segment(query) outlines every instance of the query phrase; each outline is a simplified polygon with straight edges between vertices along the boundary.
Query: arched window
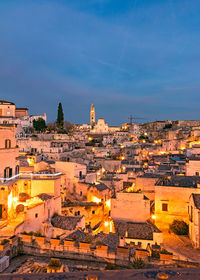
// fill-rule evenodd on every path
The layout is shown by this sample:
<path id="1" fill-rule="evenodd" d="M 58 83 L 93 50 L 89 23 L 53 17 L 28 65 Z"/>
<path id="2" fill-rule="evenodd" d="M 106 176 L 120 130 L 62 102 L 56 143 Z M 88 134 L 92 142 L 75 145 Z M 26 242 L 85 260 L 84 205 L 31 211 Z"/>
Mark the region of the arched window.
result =
<path id="1" fill-rule="evenodd" d="M 11 140 L 10 139 L 6 139 L 5 142 L 5 148 L 11 148 Z"/>
<path id="2" fill-rule="evenodd" d="M 9 178 L 9 174 L 10 168 L 8 167 L 7 166 L 4 170 L 4 178 Z"/>
<path id="3" fill-rule="evenodd" d="M 18 164 L 15 168 L 15 175 L 19 174 L 19 166 Z"/>

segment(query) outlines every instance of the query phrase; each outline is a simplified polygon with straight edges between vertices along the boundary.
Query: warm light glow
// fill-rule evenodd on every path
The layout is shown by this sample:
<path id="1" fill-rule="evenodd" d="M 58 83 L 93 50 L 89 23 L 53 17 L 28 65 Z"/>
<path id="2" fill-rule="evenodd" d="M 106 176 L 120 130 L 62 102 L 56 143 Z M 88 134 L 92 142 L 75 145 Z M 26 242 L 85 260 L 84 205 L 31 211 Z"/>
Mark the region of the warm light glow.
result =
<path id="1" fill-rule="evenodd" d="M 189 148 L 192 148 L 193 145 L 200 145 L 200 141 L 193 141 L 189 143 Z"/>
<path id="2" fill-rule="evenodd" d="M 102 200 L 96 197 L 93 197 L 92 200 L 92 202 L 98 203 L 102 202 L 100 201 Z"/>
<path id="3" fill-rule="evenodd" d="M 146 141 L 144 140 L 141 141 L 144 143 L 146 143 Z"/>
<path id="4" fill-rule="evenodd" d="M 124 160 L 126 158 L 123 156 L 122 155 L 121 160 Z"/>
<path id="5" fill-rule="evenodd" d="M 92 137 L 88 137 L 88 141 L 92 141 L 94 139 Z"/>
<path id="6" fill-rule="evenodd" d="M 15 203 L 19 200 L 18 199 L 17 197 L 13 197 L 12 192 L 10 192 L 10 194 L 8 196 L 8 210 L 10 211 L 13 206 L 15 206 L 14 203 Z"/>
<path id="7" fill-rule="evenodd" d="M 111 200 L 110 199 L 106 201 L 106 206 L 110 208 L 111 206 Z"/>
<path id="8" fill-rule="evenodd" d="M 12 194 L 12 192 L 10 192 L 10 194 L 8 196 L 8 209 L 10 210 L 12 206 L 13 199 Z"/>
<path id="9" fill-rule="evenodd" d="M 17 196 L 16 198 L 15 196 L 13 199 L 14 202 L 17 202 L 18 200 Z"/>
<path id="10" fill-rule="evenodd" d="M 34 160 L 33 158 L 27 158 L 27 163 L 28 161 L 29 166 L 34 166 L 35 161 Z"/>
<path id="11" fill-rule="evenodd" d="M 154 215 L 152 215 L 152 219 L 155 220 L 156 218 L 156 216 Z"/>
<path id="12" fill-rule="evenodd" d="M 166 151 L 160 151 L 159 154 L 161 155 L 168 154 Z"/>
<path id="13" fill-rule="evenodd" d="M 104 224 L 106 227 L 109 225 L 109 222 L 105 221 Z"/>

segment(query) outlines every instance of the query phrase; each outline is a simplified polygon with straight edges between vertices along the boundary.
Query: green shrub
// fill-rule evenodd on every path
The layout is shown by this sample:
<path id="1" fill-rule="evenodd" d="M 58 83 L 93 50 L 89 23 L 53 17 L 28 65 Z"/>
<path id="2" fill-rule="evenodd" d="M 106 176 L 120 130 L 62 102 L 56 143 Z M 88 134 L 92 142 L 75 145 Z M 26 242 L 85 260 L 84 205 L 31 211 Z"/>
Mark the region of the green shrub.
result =
<path id="1" fill-rule="evenodd" d="M 110 263 L 106 265 L 105 270 L 115 270 L 116 269 L 116 265 L 112 264 L 111 265 Z"/>
<path id="2" fill-rule="evenodd" d="M 40 232 L 36 232 L 35 231 L 34 236 L 39 237 L 44 237 Z"/>
<path id="3" fill-rule="evenodd" d="M 102 246 L 106 244 L 104 243 L 103 242 L 99 240 L 99 241 L 96 242 L 96 245 Z"/>
<path id="4" fill-rule="evenodd" d="M 158 250 L 152 250 L 152 252 L 151 257 L 155 259 L 159 259 L 160 256 L 158 255 L 160 255 Z"/>
<path id="5" fill-rule="evenodd" d="M 176 220 L 175 219 L 171 225 L 170 224 L 170 229 L 174 234 L 179 235 L 188 235 L 189 233 L 189 228 L 188 224 L 183 221 Z"/>
<path id="6" fill-rule="evenodd" d="M 24 231 L 25 232 L 20 233 L 24 235 L 29 235 L 33 236 L 34 234 L 34 232 L 30 231 L 32 232 L 28 232 Z"/>
<path id="7" fill-rule="evenodd" d="M 167 124 L 162 128 L 164 129 L 168 129 L 172 128 L 172 124 L 170 123 L 168 124 Z"/>
<path id="8" fill-rule="evenodd" d="M 160 252 L 160 254 L 172 255 L 172 253 L 163 248 Z"/>
<path id="9" fill-rule="evenodd" d="M 84 242 L 87 243 L 91 243 L 92 241 L 92 237 L 88 235 L 84 238 Z"/>
<path id="10" fill-rule="evenodd" d="M 145 268 L 146 265 L 144 261 L 140 258 L 136 258 L 133 263 L 134 264 L 132 264 L 135 269 L 141 269 Z"/>
<path id="11" fill-rule="evenodd" d="M 0 245 L 4 245 L 10 242 L 9 241 L 8 239 L 3 239 L 0 244 Z"/>
<path id="12" fill-rule="evenodd" d="M 60 260 L 58 259 L 51 259 L 49 263 L 49 267 L 54 267 L 52 268 L 56 267 L 60 267 Z"/>

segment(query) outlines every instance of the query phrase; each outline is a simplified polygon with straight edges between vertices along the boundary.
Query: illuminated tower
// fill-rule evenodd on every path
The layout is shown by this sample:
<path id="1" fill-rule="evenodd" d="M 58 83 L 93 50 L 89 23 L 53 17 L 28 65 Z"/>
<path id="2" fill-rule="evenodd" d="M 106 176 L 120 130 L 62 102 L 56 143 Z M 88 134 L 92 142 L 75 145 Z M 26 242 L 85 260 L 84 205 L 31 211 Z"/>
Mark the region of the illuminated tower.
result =
<path id="1" fill-rule="evenodd" d="M 92 104 L 90 112 L 90 123 L 91 127 L 94 127 L 95 123 L 95 109 L 93 104 Z"/>

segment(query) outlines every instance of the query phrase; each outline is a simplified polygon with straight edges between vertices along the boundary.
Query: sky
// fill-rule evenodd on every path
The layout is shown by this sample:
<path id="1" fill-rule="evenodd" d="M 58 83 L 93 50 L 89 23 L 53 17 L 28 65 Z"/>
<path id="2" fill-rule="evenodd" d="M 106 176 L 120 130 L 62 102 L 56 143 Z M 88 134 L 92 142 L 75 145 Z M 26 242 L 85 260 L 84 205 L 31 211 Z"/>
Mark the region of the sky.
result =
<path id="1" fill-rule="evenodd" d="M 56 119 L 58 103 L 62 102 L 65 119 L 73 123 L 88 123 L 91 103 L 95 105 L 97 118 L 104 118 L 110 125 L 118 125 L 125 121 L 132 114 L 136 121 L 141 121 L 189 119 L 200 119 L 200 0 L 195 0 L 0 0 L 0 99 L 14 102 L 17 107 L 28 107 L 30 114 L 38 114 L 47 113 L 48 123 Z"/>

